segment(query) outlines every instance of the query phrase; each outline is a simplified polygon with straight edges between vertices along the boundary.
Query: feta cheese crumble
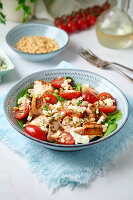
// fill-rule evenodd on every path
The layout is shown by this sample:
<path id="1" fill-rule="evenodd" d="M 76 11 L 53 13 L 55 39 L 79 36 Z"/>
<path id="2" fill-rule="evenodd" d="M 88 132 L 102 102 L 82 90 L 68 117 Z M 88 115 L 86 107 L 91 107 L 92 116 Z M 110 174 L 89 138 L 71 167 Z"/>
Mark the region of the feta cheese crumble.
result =
<path id="1" fill-rule="evenodd" d="M 18 103 L 19 105 L 22 104 L 29 103 L 31 101 L 29 99 L 24 96 L 18 99 Z"/>
<path id="2" fill-rule="evenodd" d="M 61 86 L 64 90 L 68 90 L 70 88 L 70 84 L 68 84 L 72 81 L 69 79 L 65 79 L 63 84 Z"/>
<path id="3" fill-rule="evenodd" d="M 82 135 L 78 134 L 73 131 L 70 131 L 70 133 L 73 137 L 75 141 L 75 144 L 80 144 L 78 143 L 82 144 L 86 144 L 89 143 L 89 137 L 86 135 Z"/>
<path id="4" fill-rule="evenodd" d="M 112 106 L 115 101 L 110 98 L 103 100 L 106 105 L 108 106 Z"/>
<path id="5" fill-rule="evenodd" d="M 104 122 L 105 118 L 104 116 L 101 116 L 97 122 L 97 124 L 102 124 L 100 123 Z"/>
<path id="6" fill-rule="evenodd" d="M 30 121 L 32 120 L 32 117 L 28 115 L 27 120 Z"/>
<path id="7" fill-rule="evenodd" d="M 70 110 L 72 110 L 74 112 L 79 112 L 84 113 L 86 109 L 86 107 L 82 107 L 74 105 L 73 107 L 73 105 L 69 105 L 67 109 Z"/>

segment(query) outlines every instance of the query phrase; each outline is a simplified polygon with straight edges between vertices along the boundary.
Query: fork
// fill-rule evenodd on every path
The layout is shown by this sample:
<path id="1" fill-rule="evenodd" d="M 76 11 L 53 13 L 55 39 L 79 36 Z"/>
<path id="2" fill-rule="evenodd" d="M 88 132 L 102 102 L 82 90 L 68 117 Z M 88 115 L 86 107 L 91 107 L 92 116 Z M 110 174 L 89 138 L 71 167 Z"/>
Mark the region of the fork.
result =
<path id="1" fill-rule="evenodd" d="M 120 73 L 128 79 L 132 81 L 133 81 L 133 78 L 132 78 L 125 73 L 115 66 L 116 65 L 117 65 L 131 71 L 132 73 L 133 71 L 133 69 L 127 67 L 123 65 L 119 64 L 115 62 L 109 62 L 101 59 L 94 54 L 91 50 L 87 49 L 88 50 L 81 48 L 79 50 L 75 50 L 79 55 L 89 62 L 95 66 L 99 68 L 103 68 L 110 67 L 114 69 Z"/>

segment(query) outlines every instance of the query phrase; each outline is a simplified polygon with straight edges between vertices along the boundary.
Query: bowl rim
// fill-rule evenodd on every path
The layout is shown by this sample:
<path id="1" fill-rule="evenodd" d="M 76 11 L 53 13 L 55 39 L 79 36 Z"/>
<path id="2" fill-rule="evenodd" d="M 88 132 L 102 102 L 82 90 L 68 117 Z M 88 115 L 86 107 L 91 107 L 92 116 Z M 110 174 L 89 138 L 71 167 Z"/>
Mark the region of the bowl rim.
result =
<path id="1" fill-rule="evenodd" d="M 100 75 L 96 73 L 85 70 L 78 69 L 74 69 L 70 68 L 72 69 L 53 69 L 43 70 L 38 72 L 32 73 L 31 74 L 26 76 L 20 80 L 16 82 L 14 86 L 9 90 L 5 98 L 3 107 L 4 109 L 4 113 L 7 119 L 13 128 L 26 137 L 33 140 L 34 141 L 45 145 L 45 147 L 50 146 L 55 147 L 68 149 L 69 148 L 83 148 L 81 147 L 85 148 L 96 144 L 104 141 L 108 139 L 113 136 L 122 129 L 125 124 L 126 123 L 129 116 L 129 103 L 126 96 L 125 95 L 117 86 L 107 79 Z M 18 83 L 22 82 L 26 79 L 25 78 L 31 77 L 33 75 L 40 74 L 38 73 L 52 72 L 53 70 L 58 72 L 58 71 L 62 70 L 64 71 L 73 70 L 73 71 L 89 73 L 100 78 L 102 78 L 107 81 L 115 87 L 120 91 L 122 95 L 125 100 L 127 111 L 125 119 L 122 125 L 113 132 L 107 136 L 94 141 L 90 142 L 86 144 L 76 144 L 70 145 L 56 144 L 45 141 L 40 140 L 32 137 L 24 132 L 24 131 L 20 129 L 12 122 L 8 116 L 7 112 L 6 111 L 6 105 L 8 98 L 10 95 L 11 91 L 15 89 Z"/>
<path id="2" fill-rule="evenodd" d="M 28 23 L 28 22 L 24 24 L 20 24 L 14 27 L 7 33 L 5 38 L 6 40 L 6 42 L 10 47 L 11 48 L 15 51 L 20 53 L 22 54 L 34 56 L 37 55 L 35 56 L 44 55 L 48 55 L 52 53 L 57 52 L 61 50 L 67 46 L 69 41 L 69 36 L 67 32 L 62 29 L 59 28 L 52 25 L 45 24 L 41 23 L 36 23 L 32 22 Z M 18 49 L 11 45 L 10 44 L 8 40 L 9 35 L 14 31 L 15 31 L 21 27 L 26 27 L 30 25 L 37 25 L 37 26 L 39 25 L 51 27 L 59 30 L 60 31 L 64 32 L 65 33 L 67 37 L 67 41 L 65 45 L 64 46 L 60 48 L 55 51 L 50 52 L 46 53 L 34 54 L 36 53 L 29 53 L 18 50 Z"/>

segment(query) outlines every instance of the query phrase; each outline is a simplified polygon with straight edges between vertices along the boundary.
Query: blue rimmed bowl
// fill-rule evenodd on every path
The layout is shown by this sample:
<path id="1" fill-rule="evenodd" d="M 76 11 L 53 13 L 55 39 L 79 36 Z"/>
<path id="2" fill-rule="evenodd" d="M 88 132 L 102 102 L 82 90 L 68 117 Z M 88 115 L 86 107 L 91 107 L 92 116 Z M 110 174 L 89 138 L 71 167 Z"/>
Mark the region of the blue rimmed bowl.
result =
<path id="1" fill-rule="evenodd" d="M 12 126 L 20 133 L 26 137 L 37 142 L 45 147 L 55 150 L 66 151 L 72 151 L 84 149 L 88 147 L 99 143 L 103 141 L 108 139 L 120 131 L 121 128 L 123 127 L 127 120 L 128 116 L 129 109 L 128 102 L 124 94 L 112 83 L 103 77 L 97 74 L 90 72 L 82 70 L 74 69 L 53 69 L 51 70 L 41 71 L 30 75 L 24 78 L 15 84 L 8 93 L 5 99 L 4 106 L 5 115 Z M 28 135 L 23 131 L 19 125 L 14 117 L 13 112 L 13 107 L 17 105 L 15 105 L 16 99 L 19 93 L 24 89 L 32 85 L 35 80 L 44 80 L 49 82 L 51 80 L 58 77 L 66 77 L 64 76 L 69 76 L 73 78 L 76 84 L 78 82 L 82 84 L 87 83 L 91 86 L 93 87 L 100 93 L 104 91 L 111 93 L 116 100 L 117 102 L 117 107 L 123 114 L 122 120 L 118 121 L 118 126 L 117 130 L 116 130 L 106 137 L 89 143 L 87 144 L 67 145 L 63 145 L 51 143 L 39 140 Z"/>
<path id="2" fill-rule="evenodd" d="M 64 50 L 68 43 L 68 34 L 64 31 L 63 30 L 53 26 L 49 25 L 42 24 L 36 23 L 25 23 L 27 24 L 22 24 L 15 27 L 8 32 L 6 36 L 6 41 L 9 46 L 18 54 L 24 58 L 31 61 L 37 61 L 35 62 L 43 61 L 47 60 L 57 55 L 62 51 Z M 58 43 L 59 47 L 59 49 L 53 52 L 48 53 L 38 54 L 26 53 L 19 50 L 15 47 L 17 42 L 23 37 L 30 36 L 36 36 L 34 35 L 41 36 L 45 36 L 51 39 L 53 39 Z"/>

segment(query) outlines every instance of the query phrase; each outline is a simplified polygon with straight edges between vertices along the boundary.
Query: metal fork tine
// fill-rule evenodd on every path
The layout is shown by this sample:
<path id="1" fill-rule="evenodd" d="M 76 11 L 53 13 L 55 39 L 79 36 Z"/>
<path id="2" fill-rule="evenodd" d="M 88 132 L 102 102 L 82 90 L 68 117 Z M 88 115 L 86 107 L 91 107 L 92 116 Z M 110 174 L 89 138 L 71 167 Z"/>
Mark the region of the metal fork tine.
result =
<path id="1" fill-rule="evenodd" d="M 90 52 L 94 57 L 98 59 L 98 57 L 89 49 L 88 48 L 88 52 Z"/>
<path id="2" fill-rule="evenodd" d="M 95 61 L 96 61 L 93 57 L 86 52 L 87 51 L 82 48 L 81 48 L 76 52 L 85 59 L 90 62 L 94 65 L 95 65 Z"/>
<path id="3" fill-rule="evenodd" d="M 77 52 L 78 52 L 78 54 L 86 60 L 90 62 L 94 65 L 95 65 L 94 61 L 87 56 L 83 53 L 85 51 L 80 48 Z"/>
<path id="4" fill-rule="evenodd" d="M 98 60 L 97 59 L 87 51 L 85 51 L 84 54 L 88 56 L 88 57 L 94 61 Z"/>

